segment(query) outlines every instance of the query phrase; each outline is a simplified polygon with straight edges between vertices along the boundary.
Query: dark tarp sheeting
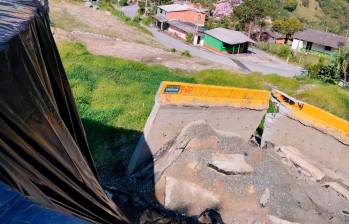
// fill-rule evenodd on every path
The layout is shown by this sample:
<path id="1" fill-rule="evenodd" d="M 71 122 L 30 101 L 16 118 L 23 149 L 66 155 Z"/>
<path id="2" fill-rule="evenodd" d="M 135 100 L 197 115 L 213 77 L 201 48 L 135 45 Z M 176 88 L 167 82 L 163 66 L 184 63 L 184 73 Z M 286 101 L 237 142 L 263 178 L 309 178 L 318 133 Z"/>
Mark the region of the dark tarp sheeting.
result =
<path id="1" fill-rule="evenodd" d="M 13 224 L 26 224 L 30 223 L 35 224 L 88 224 L 89 222 L 58 212 L 43 208 L 32 202 L 17 192 L 1 182 L 0 183 L 0 223 Z"/>
<path id="2" fill-rule="evenodd" d="M 72 214 L 94 223 L 112 223 L 125 222 L 126 220 L 116 205 L 106 195 L 98 182 L 93 162 L 88 147 L 85 135 L 67 79 L 50 28 L 47 14 L 38 0 L 0 0 L 0 162 L 0 180 L 6 183 L 45 207 Z"/>

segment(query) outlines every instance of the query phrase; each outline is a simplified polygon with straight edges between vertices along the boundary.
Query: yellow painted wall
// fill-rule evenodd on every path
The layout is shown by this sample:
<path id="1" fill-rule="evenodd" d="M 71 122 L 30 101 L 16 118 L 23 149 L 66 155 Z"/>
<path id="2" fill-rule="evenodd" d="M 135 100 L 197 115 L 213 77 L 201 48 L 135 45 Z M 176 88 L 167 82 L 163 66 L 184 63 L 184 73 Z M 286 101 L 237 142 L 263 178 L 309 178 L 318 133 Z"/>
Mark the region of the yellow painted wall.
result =
<path id="1" fill-rule="evenodd" d="M 197 84 L 192 84 L 176 82 L 163 82 L 161 86 L 160 93 L 160 99 L 162 104 L 194 105 L 211 106 L 230 106 L 242 108 L 256 109 L 257 110 L 267 109 L 269 105 L 270 93 L 269 91 L 250 89 L 228 87 L 216 86 Z"/>
<path id="2" fill-rule="evenodd" d="M 299 101 L 288 96 L 280 91 L 274 90 L 272 94 L 281 104 L 288 108 L 292 112 L 292 116 L 301 121 L 307 122 L 311 124 L 315 127 L 333 133 L 341 139 L 345 141 L 349 141 L 349 122 L 334 115 L 319 108 L 309 104 Z"/>

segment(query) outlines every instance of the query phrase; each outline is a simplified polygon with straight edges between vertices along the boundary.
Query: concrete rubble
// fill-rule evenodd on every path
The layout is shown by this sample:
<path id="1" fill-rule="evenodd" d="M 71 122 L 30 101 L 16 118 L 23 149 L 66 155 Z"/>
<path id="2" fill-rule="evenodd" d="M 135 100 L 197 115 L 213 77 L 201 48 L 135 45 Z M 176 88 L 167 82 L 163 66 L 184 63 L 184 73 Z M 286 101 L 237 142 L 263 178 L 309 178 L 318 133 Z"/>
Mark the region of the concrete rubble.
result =
<path id="1" fill-rule="evenodd" d="M 191 216 L 199 214 L 207 208 L 215 208 L 220 214 L 226 224 L 247 223 L 289 224 L 308 223 L 321 224 L 330 223 L 345 223 L 344 211 L 349 211 L 349 146 L 334 135 L 313 126 L 309 123 L 305 124 L 288 113 L 284 107 L 276 113 L 266 113 L 266 109 L 258 110 L 229 107 L 206 107 L 156 104 L 148 121 L 144 133 L 130 167 L 133 172 L 140 173 L 153 172 L 153 189 L 157 202 L 166 208 Z M 254 138 L 256 129 L 263 119 L 265 114 L 263 135 L 258 145 Z M 141 159 L 145 152 L 150 154 L 152 163 L 146 167 Z"/>
<path id="2" fill-rule="evenodd" d="M 217 208 L 226 223 L 339 223 L 345 219 L 340 211 L 349 209 L 349 205 L 345 197 L 329 187 L 325 187 L 299 171 L 300 166 L 319 181 L 323 180 L 324 176 L 319 174 L 315 166 L 310 166 L 296 149 L 288 147 L 282 147 L 283 157 L 281 157 L 277 149 L 273 150 L 264 150 L 253 144 L 235 135 L 222 134 L 214 130 L 210 125 L 203 121 L 198 121 L 189 124 L 175 139 L 166 144 L 159 153 L 154 155 L 154 163 L 155 172 L 160 174 L 155 183 L 155 190 L 157 199 L 165 208 L 181 212 L 190 215 L 195 215 L 207 208 Z M 289 166 L 284 164 L 281 158 L 287 158 L 298 166 Z M 212 169 L 212 163 L 216 168 Z M 175 155 L 171 160 L 171 155 Z"/>

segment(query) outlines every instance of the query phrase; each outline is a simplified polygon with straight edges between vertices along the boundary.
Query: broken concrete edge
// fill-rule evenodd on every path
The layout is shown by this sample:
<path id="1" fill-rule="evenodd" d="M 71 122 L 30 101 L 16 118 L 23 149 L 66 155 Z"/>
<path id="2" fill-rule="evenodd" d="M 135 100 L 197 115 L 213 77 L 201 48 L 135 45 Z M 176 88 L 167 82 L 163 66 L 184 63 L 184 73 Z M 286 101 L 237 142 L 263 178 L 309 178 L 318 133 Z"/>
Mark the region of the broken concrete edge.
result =
<path id="1" fill-rule="evenodd" d="M 311 162 L 299 152 L 299 150 L 291 146 L 283 146 L 279 147 L 279 149 L 282 154 L 279 155 L 283 156 L 286 158 L 291 162 L 302 169 L 303 170 L 317 181 L 321 181 L 325 176 L 325 173 Z"/>
<path id="2" fill-rule="evenodd" d="M 349 200 L 349 192 L 348 188 L 346 188 L 340 184 L 336 182 L 325 182 L 323 185 L 323 186 L 332 188 L 335 191 L 340 195 L 346 199 L 347 200 Z"/>
<path id="3" fill-rule="evenodd" d="M 143 148 L 146 143 L 146 140 L 149 133 L 152 125 L 160 108 L 160 87 L 155 96 L 155 100 L 154 105 L 150 114 L 147 120 L 141 136 L 139 140 L 133 153 L 127 169 L 127 175 L 129 176 L 133 174 L 139 167 L 141 164 L 147 160 L 147 158 L 143 158 L 144 154 L 143 152 Z"/>
<path id="4" fill-rule="evenodd" d="M 212 156 L 212 157 L 210 161 L 209 160 L 207 166 L 215 170 L 220 173 L 227 175 L 244 175 L 253 172 L 253 167 L 246 162 L 245 160 L 245 156 L 241 154 L 230 154 L 216 153 L 216 154 Z"/>
<path id="5" fill-rule="evenodd" d="M 337 140 L 344 144 L 349 145 L 349 139 L 344 138 L 341 130 L 337 130 L 329 128 L 324 128 L 313 123 L 314 119 L 306 120 L 301 116 L 295 116 L 293 111 L 288 107 L 286 102 L 282 100 L 284 98 L 300 105 L 308 105 L 315 109 L 315 107 L 293 98 L 278 90 L 273 89 L 270 97 L 270 91 L 239 88 L 184 83 L 178 82 L 172 82 L 162 81 L 155 97 L 155 103 L 145 125 L 142 135 L 131 158 L 128 168 L 127 174 L 130 175 L 136 171 L 142 163 L 149 158 L 142 158 L 144 153 L 142 153 L 144 145 L 147 141 L 147 137 L 161 105 L 188 105 L 207 106 L 222 105 L 223 101 L 228 104 L 224 107 L 245 108 L 253 110 L 264 110 L 268 108 L 270 99 L 279 109 L 278 113 L 288 116 L 290 118 L 298 121 L 304 125 L 308 126 L 332 136 Z M 329 117 L 334 118 L 349 125 L 349 122 L 343 120 L 327 112 L 317 108 Z M 229 97 L 234 97 L 238 99 L 237 103 L 233 103 L 229 101 Z M 253 101 L 253 99 L 256 95 L 260 98 L 256 101 Z M 219 100 L 219 96 L 221 93 L 223 97 Z M 204 98 L 200 96 L 204 94 Z M 210 105 L 204 105 L 208 103 Z"/>
<path id="6" fill-rule="evenodd" d="M 277 89 L 273 89 L 271 93 L 271 101 L 277 105 L 279 109 L 279 113 L 283 114 L 291 118 L 300 122 L 304 125 L 311 127 L 326 134 L 330 135 L 335 138 L 339 141 L 346 145 L 349 145 L 349 122 L 330 113 L 319 108 L 304 102 L 296 99 Z"/>

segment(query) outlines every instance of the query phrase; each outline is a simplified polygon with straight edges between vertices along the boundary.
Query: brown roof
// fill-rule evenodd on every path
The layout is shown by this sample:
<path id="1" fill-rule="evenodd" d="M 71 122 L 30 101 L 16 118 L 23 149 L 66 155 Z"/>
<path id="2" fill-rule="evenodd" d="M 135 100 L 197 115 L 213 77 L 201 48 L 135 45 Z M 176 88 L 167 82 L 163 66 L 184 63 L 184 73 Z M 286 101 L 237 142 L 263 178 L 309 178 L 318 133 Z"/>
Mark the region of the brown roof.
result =
<path id="1" fill-rule="evenodd" d="M 285 35 L 282 34 L 273 30 L 269 29 L 266 29 L 261 31 L 264 32 L 271 36 L 272 37 L 276 39 L 283 38 L 285 38 Z"/>
<path id="2" fill-rule="evenodd" d="M 338 48 L 347 44 L 348 42 L 348 38 L 331 33 L 315 30 L 309 29 L 305 29 L 305 30 L 297 32 L 294 34 L 293 38 L 296 39 L 312 42 L 320 45 L 327 46 L 335 48 Z"/>

